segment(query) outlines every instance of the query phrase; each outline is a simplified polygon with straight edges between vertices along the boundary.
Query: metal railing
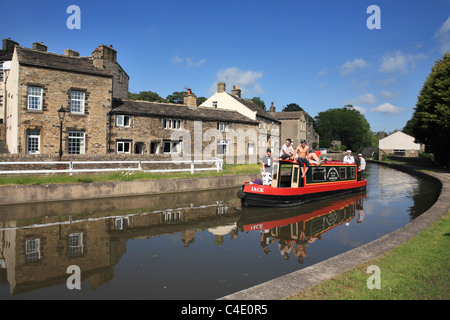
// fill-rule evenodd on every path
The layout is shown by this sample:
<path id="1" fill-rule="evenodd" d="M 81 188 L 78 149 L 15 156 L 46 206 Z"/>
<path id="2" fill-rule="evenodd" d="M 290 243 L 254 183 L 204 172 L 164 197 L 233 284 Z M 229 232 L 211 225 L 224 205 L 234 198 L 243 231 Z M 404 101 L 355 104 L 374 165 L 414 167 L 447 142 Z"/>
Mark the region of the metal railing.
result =
<path id="1" fill-rule="evenodd" d="M 76 173 L 101 172 L 124 171 L 135 171 L 157 173 L 180 172 L 191 172 L 192 175 L 195 171 L 210 171 L 215 170 L 218 172 L 223 170 L 223 160 L 216 158 L 209 160 L 198 160 L 176 161 L 52 161 L 0 162 L 0 174 L 37 174 L 60 173 Z M 1 167 L 5 165 L 24 165 L 28 166 L 32 165 L 57 166 L 64 166 L 68 168 L 48 169 L 20 170 L 2 170 Z M 143 169 L 144 164 L 168 164 L 175 165 L 190 164 L 189 168 L 163 169 Z M 96 165 L 128 165 L 128 167 L 105 168 L 100 166 L 97 168 L 76 168 L 77 165 L 87 165 L 91 166 Z M 195 165 L 212 163 L 213 167 L 195 167 Z"/>

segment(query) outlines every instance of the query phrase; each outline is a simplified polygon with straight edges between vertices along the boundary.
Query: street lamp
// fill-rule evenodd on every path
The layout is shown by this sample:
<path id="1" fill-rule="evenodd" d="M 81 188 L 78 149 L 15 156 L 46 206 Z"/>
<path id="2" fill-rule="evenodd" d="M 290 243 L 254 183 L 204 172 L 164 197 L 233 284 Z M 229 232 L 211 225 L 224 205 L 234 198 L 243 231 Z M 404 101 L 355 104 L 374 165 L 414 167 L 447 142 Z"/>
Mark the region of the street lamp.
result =
<path id="1" fill-rule="evenodd" d="M 62 147 L 62 128 L 63 122 L 65 115 L 65 109 L 61 106 L 59 110 L 57 111 L 59 120 L 60 120 L 60 140 L 59 157 L 60 162 L 63 154 Z"/>

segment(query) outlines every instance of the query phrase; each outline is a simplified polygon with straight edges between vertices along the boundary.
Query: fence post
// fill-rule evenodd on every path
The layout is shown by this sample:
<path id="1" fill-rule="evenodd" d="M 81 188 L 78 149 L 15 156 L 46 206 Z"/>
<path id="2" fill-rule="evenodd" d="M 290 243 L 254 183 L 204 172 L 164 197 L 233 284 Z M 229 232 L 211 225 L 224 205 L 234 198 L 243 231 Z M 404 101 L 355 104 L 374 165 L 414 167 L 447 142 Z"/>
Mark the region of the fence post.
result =
<path id="1" fill-rule="evenodd" d="M 70 174 L 68 175 L 72 176 L 73 174 L 73 165 L 72 161 L 69 162 L 69 166 Z"/>
<path id="2" fill-rule="evenodd" d="M 191 160 L 191 174 L 194 174 L 194 160 Z"/>

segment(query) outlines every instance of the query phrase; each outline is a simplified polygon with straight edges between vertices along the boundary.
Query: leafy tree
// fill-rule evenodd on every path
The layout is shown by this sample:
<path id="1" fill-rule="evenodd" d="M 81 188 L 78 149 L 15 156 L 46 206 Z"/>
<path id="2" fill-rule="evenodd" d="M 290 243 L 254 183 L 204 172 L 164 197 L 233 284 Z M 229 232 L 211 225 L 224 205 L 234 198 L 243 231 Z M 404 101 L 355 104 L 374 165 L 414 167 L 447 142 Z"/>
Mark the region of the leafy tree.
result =
<path id="1" fill-rule="evenodd" d="M 133 93 L 129 92 L 128 94 L 128 98 L 132 100 L 152 101 L 159 102 L 163 102 L 164 100 L 163 98 L 159 96 L 160 95 L 156 93 L 151 91 L 142 91 L 137 94 L 138 93 Z"/>
<path id="2" fill-rule="evenodd" d="M 298 104 L 294 103 L 291 103 L 286 106 L 286 107 L 281 110 L 284 111 L 288 111 L 286 112 L 293 111 L 304 111 Z"/>
<path id="3" fill-rule="evenodd" d="M 266 109 L 265 102 L 259 97 L 254 97 L 250 100 L 254 103 L 261 108 L 266 111 Z"/>
<path id="4" fill-rule="evenodd" d="M 172 103 L 179 104 L 183 104 L 184 102 L 184 97 L 187 93 L 187 91 L 182 91 L 184 92 L 174 92 L 166 97 L 167 102 Z"/>
<path id="5" fill-rule="evenodd" d="M 204 97 L 197 97 L 196 102 L 197 102 L 197 106 L 199 106 L 208 99 Z"/>
<path id="6" fill-rule="evenodd" d="M 448 147 L 448 141 L 450 141 L 450 53 L 445 53 L 442 59 L 436 61 L 420 92 L 412 118 L 408 123 L 408 127 L 411 127 L 411 131 L 417 142 L 425 144 L 426 152 L 430 152 L 434 154 L 436 162 L 443 165 L 448 166 L 450 162 L 450 150 Z"/>
<path id="7" fill-rule="evenodd" d="M 327 111 L 321 112 L 315 117 L 316 125 L 316 130 L 319 134 L 322 140 L 327 141 L 340 140 L 342 144 L 353 150 L 357 150 L 363 147 L 372 145 L 372 134 L 369 123 L 361 113 L 353 108 L 346 107 L 342 108 L 328 109 Z"/>

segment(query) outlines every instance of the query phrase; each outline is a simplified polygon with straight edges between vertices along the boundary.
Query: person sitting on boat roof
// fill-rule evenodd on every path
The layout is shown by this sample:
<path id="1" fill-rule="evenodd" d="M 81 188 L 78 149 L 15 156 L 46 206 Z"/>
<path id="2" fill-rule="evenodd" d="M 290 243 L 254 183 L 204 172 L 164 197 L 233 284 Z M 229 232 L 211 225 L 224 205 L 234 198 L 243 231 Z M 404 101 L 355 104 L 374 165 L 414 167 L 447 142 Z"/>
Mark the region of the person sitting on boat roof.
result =
<path id="1" fill-rule="evenodd" d="M 310 150 L 308 155 L 307 158 L 310 163 L 313 164 L 320 166 L 322 163 L 322 162 L 317 155 L 313 150 Z"/>
<path id="2" fill-rule="evenodd" d="M 262 172 L 263 184 L 266 185 L 270 185 L 272 182 L 272 165 L 273 159 L 271 155 L 271 149 L 267 149 L 266 153 L 267 154 L 262 157 Z"/>
<path id="3" fill-rule="evenodd" d="M 358 179 L 356 180 L 362 180 L 363 178 L 362 174 L 366 167 L 366 163 L 365 158 L 364 160 L 362 153 L 358 154 L 358 155 L 360 162 L 358 169 L 357 174 Z"/>
<path id="4" fill-rule="evenodd" d="M 307 158 L 308 152 L 310 147 L 306 145 L 306 140 L 302 139 L 300 144 L 295 150 L 294 155 L 298 155 L 297 162 L 300 166 L 302 171 L 302 178 L 304 178 L 308 170 L 310 164 Z M 306 168 L 303 167 L 303 163 L 304 164 Z"/>
<path id="5" fill-rule="evenodd" d="M 286 138 L 286 142 L 282 147 L 280 153 L 280 160 L 286 160 L 284 159 L 294 160 L 294 149 L 291 144 L 292 141 L 289 137 L 287 140 Z"/>
<path id="6" fill-rule="evenodd" d="M 354 158 L 351 154 L 352 152 L 351 150 L 347 150 L 347 154 L 344 157 L 343 162 L 345 163 L 354 164 L 355 162 Z"/>

